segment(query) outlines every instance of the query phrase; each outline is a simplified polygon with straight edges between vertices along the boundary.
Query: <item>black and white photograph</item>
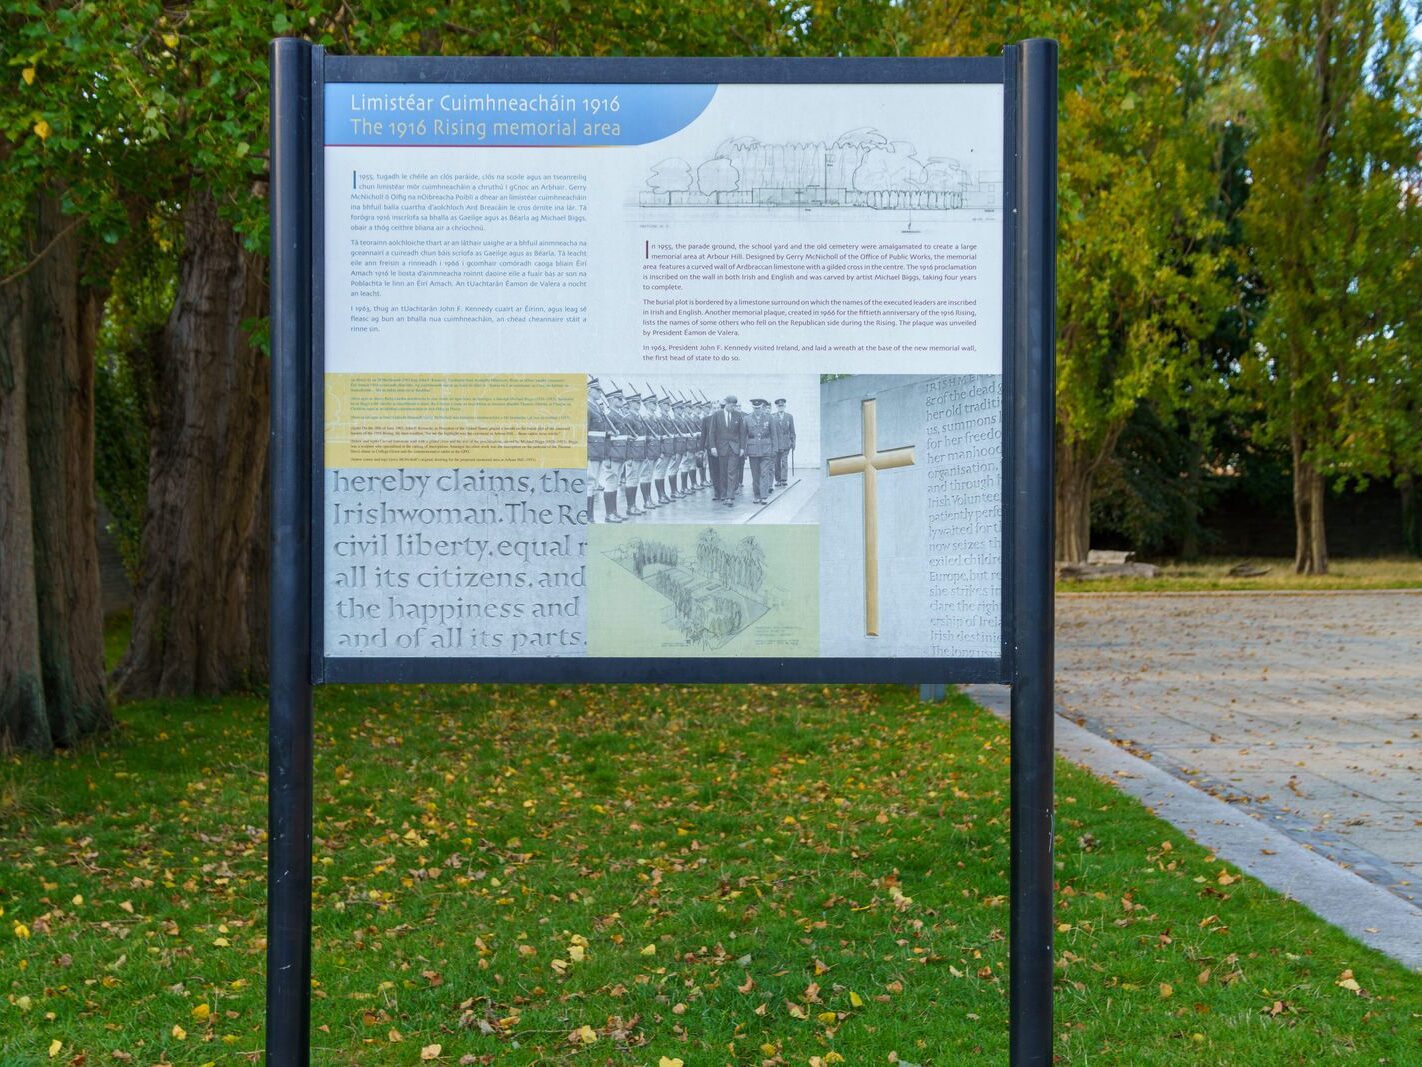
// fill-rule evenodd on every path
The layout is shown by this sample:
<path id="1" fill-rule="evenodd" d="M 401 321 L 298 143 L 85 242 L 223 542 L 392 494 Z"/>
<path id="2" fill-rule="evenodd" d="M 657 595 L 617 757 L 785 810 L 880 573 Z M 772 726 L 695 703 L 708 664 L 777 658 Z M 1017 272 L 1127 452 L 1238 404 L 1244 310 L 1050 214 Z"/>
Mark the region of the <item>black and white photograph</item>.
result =
<path id="1" fill-rule="evenodd" d="M 587 513 L 590 523 L 811 524 L 818 522 L 818 493 L 821 486 L 819 384 L 815 375 L 667 374 L 637 377 L 626 373 L 589 374 L 587 404 L 588 436 Z"/>

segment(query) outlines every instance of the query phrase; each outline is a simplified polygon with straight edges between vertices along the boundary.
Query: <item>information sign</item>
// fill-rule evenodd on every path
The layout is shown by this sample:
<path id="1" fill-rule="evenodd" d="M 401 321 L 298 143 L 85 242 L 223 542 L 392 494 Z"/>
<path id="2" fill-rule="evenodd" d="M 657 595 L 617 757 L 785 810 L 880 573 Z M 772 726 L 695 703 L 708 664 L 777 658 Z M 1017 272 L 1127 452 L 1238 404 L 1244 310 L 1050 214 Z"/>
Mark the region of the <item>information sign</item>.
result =
<path id="1" fill-rule="evenodd" d="M 1004 570 L 1006 268 L 1014 234 L 1006 160 L 1014 148 L 1003 63 L 897 65 L 817 65 L 810 81 L 744 81 L 747 65 L 658 66 L 647 79 L 636 62 L 602 68 L 619 81 L 570 80 L 597 67 L 570 61 L 507 81 L 500 72 L 433 64 L 420 80 L 374 81 L 372 60 L 324 58 L 318 175 L 323 228 L 317 287 L 319 452 L 316 652 L 319 679 L 441 678 L 1002 679 Z"/>
<path id="2" fill-rule="evenodd" d="M 309 972 L 310 684 L 349 681 L 787 681 L 1008 682 L 1013 684 L 1013 1061 L 1035 1063 L 1050 1043 L 1052 257 L 1055 203 L 1055 45 L 1030 41 L 991 59 L 689 60 L 339 57 L 287 39 L 273 43 L 273 260 L 272 1047 L 305 1051 L 305 977 Z"/>

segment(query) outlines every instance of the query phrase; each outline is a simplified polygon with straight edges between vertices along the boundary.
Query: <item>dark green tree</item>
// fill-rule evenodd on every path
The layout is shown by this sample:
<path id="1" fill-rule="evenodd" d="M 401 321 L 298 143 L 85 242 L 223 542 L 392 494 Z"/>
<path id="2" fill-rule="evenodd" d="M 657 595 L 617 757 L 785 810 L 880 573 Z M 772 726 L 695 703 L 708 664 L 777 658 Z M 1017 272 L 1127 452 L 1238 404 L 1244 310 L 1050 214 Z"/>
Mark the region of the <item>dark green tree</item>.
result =
<path id="1" fill-rule="evenodd" d="M 1252 188 L 1244 224 L 1268 298 L 1246 380 L 1258 406 L 1266 439 L 1286 444 L 1292 459 L 1296 571 L 1322 574 L 1329 568 L 1324 509 L 1326 479 L 1362 482 L 1397 470 L 1416 471 L 1417 382 L 1415 333 L 1422 297 L 1417 275 L 1418 211 L 1410 175 L 1415 175 L 1422 138 L 1417 102 L 1416 10 L 1411 5 L 1375 0 L 1259 0 L 1254 9 L 1257 46 L 1248 67 L 1255 138 L 1250 153 Z"/>

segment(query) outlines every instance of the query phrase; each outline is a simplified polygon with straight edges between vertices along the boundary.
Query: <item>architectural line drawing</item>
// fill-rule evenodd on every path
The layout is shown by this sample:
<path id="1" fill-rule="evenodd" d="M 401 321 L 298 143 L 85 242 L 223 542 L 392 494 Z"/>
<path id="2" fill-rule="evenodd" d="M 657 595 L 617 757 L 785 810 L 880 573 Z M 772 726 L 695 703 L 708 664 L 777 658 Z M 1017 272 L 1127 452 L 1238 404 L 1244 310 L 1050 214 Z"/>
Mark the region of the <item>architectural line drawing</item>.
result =
<path id="1" fill-rule="evenodd" d="M 721 143 L 709 157 L 694 165 L 679 157 L 663 159 L 652 167 L 638 196 L 642 207 L 767 207 L 905 209 L 920 211 L 991 210 L 1000 206 L 1002 183 L 1001 172 L 973 171 L 957 158 L 937 155 L 922 159 L 909 141 L 895 141 L 869 126 L 847 131 L 832 141 L 767 143 L 751 136 L 733 136 Z"/>
<path id="2" fill-rule="evenodd" d="M 670 603 L 661 616 L 666 629 L 680 634 L 685 643 L 707 649 L 719 649 L 771 610 L 765 592 L 766 562 L 763 548 L 754 536 L 741 537 L 734 545 L 728 544 L 714 528 L 705 528 L 697 538 L 694 554 L 687 554 L 675 545 L 649 538 L 634 539 L 604 555 L 665 598 Z"/>

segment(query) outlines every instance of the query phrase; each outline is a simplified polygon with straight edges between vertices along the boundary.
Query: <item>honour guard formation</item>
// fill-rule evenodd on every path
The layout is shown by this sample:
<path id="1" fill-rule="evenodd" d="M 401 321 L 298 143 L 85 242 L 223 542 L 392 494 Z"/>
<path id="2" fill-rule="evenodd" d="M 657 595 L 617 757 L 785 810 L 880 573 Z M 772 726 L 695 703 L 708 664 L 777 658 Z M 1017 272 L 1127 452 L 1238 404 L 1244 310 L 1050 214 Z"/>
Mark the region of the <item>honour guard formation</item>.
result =
<path id="1" fill-rule="evenodd" d="M 698 392 L 687 394 L 648 385 L 646 391 L 589 376 L 587 406 L 588 522 L 618 523 L 646 516 L 711 488 L 713 501 L 730 509 L 746 503 L 766 505 L 776 489 L 787 486 L 795 440 L 794 418 L 785 410 L 786 399 L 776 399 L 773 413 L 769 399 L 752 399 L 752 412 L 744 413 L 735 394 L 716 401 Z M 747 461 L 751 467 L 752 495 L 748 500 L 741 495 Z M 599 494 L 603 500 L 600 520 L 596 508 Z"/>

